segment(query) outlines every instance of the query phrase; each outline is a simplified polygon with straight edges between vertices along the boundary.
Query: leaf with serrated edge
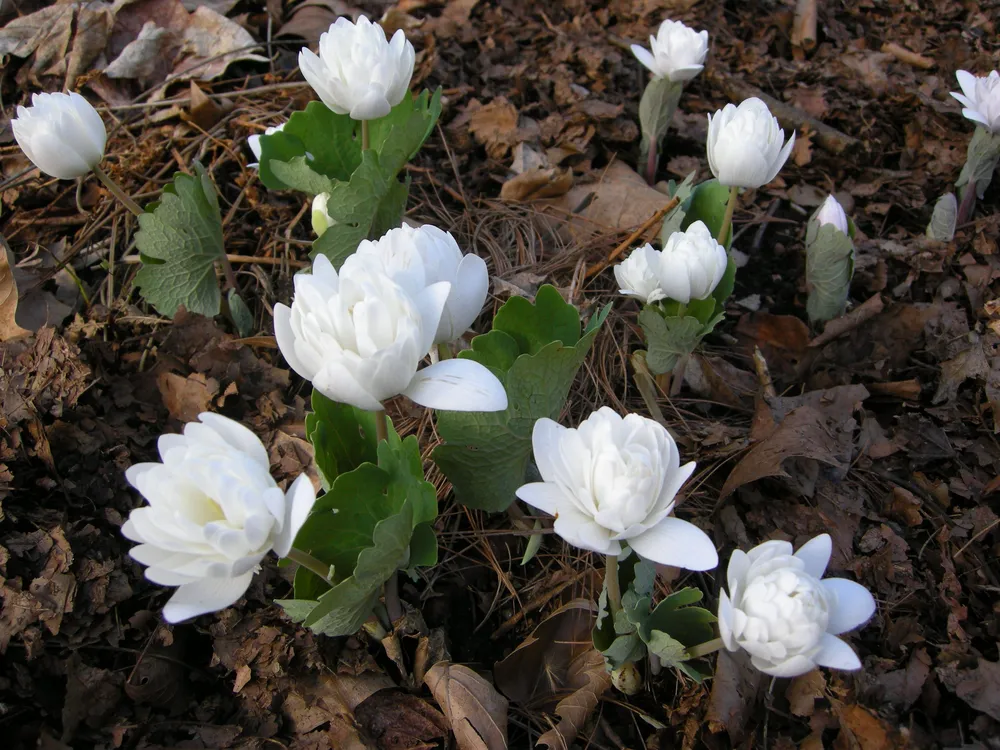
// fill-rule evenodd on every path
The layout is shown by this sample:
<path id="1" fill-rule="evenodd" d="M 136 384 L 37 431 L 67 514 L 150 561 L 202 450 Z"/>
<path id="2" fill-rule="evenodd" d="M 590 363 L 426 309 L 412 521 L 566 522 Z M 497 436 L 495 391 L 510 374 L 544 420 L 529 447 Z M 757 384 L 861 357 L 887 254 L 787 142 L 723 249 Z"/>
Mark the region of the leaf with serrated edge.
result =
<path id="1" fill-rule="evenodd" d="M 707 327 L 696 318 L 690 317 L 677 317 L 665 318 L 650 305 L 641 311 L 638 319 L 644 333 L 647 349 L 646 361 L 649 368 L 654 374 L 662 374 L 671 371 L 680 359 L 694 351 L 707 331 Z"/>
<path id="2" fill-rule="evenodd" d="M 176 174 L 172 183 L 164 188 L 160 200 L 138 217 L 140 228 L 134 240 L 144 262 L 135 277 L 135 283 L 148 303 L 160 313 L 172 318 L 182 304 L 189 312 L 209 316 L 218 315 L 222 298 L 216 278 L 215 264 L 224 254 L 222 222 L 214 184 L 202 166 L 196 163 L 194 167 L 196 175 Z"/>
<path id="3" fill-rule="evenodd" d="M 311 399 L 312 412 L 307 414 L 305 420 L 306 437 L 315 449 L 315 460 L 325 490 L 329 487 L 338 474 L 352 470 L 364 463 L 377 463 L 378 457 L 376 446 L 377 438 L 375 413 L 361 410 L 349 405 L 333 401 L 314 390 Z M 388 431 L 393 432 L 391 421 L 386 417 Z"/>

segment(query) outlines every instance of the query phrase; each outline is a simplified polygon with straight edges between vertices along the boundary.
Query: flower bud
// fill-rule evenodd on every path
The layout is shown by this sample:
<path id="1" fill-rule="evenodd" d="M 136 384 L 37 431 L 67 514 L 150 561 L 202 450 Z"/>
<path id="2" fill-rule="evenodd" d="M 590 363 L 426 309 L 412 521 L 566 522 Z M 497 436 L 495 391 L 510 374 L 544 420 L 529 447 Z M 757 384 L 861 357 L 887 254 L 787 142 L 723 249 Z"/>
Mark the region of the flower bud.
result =
<path id="1" fill-rule="evenodd" d="M 715 290 L 725 273 L 728 265 L 728 255 L 724 247 L 720 245 L 705 224 L 699 220 L 690 225 L 686 231 L 671 234 L 660 256 L 658 271 L 658 283 L 665 296 L 686 305 L 692 300 L 706 299 Z"/>
<path id="2" fill-rule="evenodd" d="M 319 237 L 325 233 L 331 224 L 336 223 L 330 216 L 327 210 L 329 197 L 329 193 L 322 193 L 315 196 L 312 202 L 311 209 L 311 222 L 314 233 Z"/>
<path id="3" fill-rule="evenodd" d="M 822 205 L 816 215 L 816 220 L 820 226 L 828 224 L 832 225 L 845 235 L 849 235 L 849 223 L 845 211 L 833 195 L 829 195 Z"/>
<path id="4" fill-rule="evenodd" d="M 952 92 L 951 95 L 964 106 L 962 113 L 966 118 L 981 125 L 988 131 L 994 134 L 1000 134 L 1000 72 L 994 70 L 986 77 L 977 77 L 967 71 L 959 70 L 956 75 L 963 93 Z"/>
<path id="5" fill-rule="evenodd" d="M 623 262 L 614 266 L 614 272 L 620 294 L 637 297 L 647 304 L 651 304 L 667 296 L 660 287 L 658 273 L 660 262 L 660 252 L 655 249 L 651 245 L 647 244 L 641 247 L 635 248 Z"/>
<path id="6" fill-rule="evenodd" d="M 415 50 L 401 29 L 396 31 L 390 43 L 381 26 L 370 22 L 367 17 L 361 15 L 356 24 L 343 17 L 339 18 L 320 36 L 318 56 L 306 47 L 299 53 L 299 63 L 303 76 L 326 106 L 339 115 L 348 114 L 355 120 L 371 120 L 386 116 L 403 98 L 408 91 L 415 63 Z"/>
<path id="7" fill-rule="evenodd" d="M 14 137 L 26 156 L 45 174 L 61 179 L 80 177 L 88 173 L 103 159 L 107 134 L 102 118 L 90 103 L 78 93 L 34 93 L 31 107 L 17 106 L 17 116 L 11 122 Z"/>
<path id="8" fill-rule="evenodd" d="M 657 35 L 650 37 L 650 51 L 637 44 L 631 45 L 631 50 L 640 63 L 650 70 L 654 78 L 666 78 L 673 82 L 682 82 L 692 79 L 703 70 L 708 48 L 708 31 L 697 32 L 679 21 L 665 20 L 659 27 Z"/>
<path id="9" fill-rule="evenodd" d="M 707 144 L 707 155 L 712 172 L 722 185 L 746 188 L 756 188 L 767 184 L 775 178 L 791 152 L 795 138 L 795 133 L 785 143 L 784 133 L 764 102 L 757 98 L 750 98 L 738 105 L 729 104 L 709 117 Z"/>
<path id="10" fill-rule="evenodd" d="M 831 556 L 832 544 L 829 534 L 822 534 L 809 541 L 793 554 L 792 544 L 784 541 L 768 541 L 745 553 L 739 550 L 733 551 L 727 571 L 729 593 L 720 591 L 718 619 L 721 638 L 730 652 L 742 649 L 750 654 L 753 665 L 762 672 L 777 677 L 795 677 L 820 666 L 846 670 L 860 669 L 861 663 L 851 647 L 837 636 L 868 622 L 875 610 L 875 601 L 867 589 L 857 583 L 841 578 L 822 579 Z"/>

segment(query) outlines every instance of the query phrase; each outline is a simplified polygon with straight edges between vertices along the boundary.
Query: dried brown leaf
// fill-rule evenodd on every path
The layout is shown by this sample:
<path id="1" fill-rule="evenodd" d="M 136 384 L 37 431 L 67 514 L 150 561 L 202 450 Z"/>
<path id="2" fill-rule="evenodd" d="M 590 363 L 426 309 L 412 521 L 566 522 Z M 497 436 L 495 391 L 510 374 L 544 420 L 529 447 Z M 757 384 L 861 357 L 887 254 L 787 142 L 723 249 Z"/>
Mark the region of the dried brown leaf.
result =
<path id="1" fill-rule="evenodd" d="M 561 169 L 556 167 L 550 168 L 535 167 L 515 176 L 503 184 L 500 195 L 502 200 L 514 202 L 520 202 L 537 199 L 554 198 L 566 193 L 573 186 L 573 174 L 570 168 Z"/>
<path id="2" fill-rule="evenodd" d="M 11 261 L 12 256 L 5 240 L 2 240 L 0 250 L 0 341 L 5 341 L 25 335 L 31 332 L 18 325 L 15 319 L 18 301 L 18 294 L 17 285 L 13 275 Z"/>
<path id="3" fill-rule="evenodd" d="M 561 719 L 557 725 L 539 737 L 536 745 L 567 750 L 596 708 L 601 696 L 611 687 L 611 675 L 606 667 L 603 654 L 592 648 L 577 657 L 570 666 L 567 677 L 570 685 L 581 685 L 556 705 L 555 712 Z"/>
<path id="4" fill-rule="evenodd" d="M 992 662 L 981 658 L 975 669 L 963 670 L 951 665 L 937 668 L 936 672 L 941 682 L 972 708 L 987 714 L 1000 722 L 1000 662 Z"/>
<path id="5" fill-rule="evenodd" d="M 748 657 L 742 652 L 734 654 L 724 650 L 718 653 L 707 715 L 710 730 L 714 732 L 727 731 L 734 747 L 743 741 L 745 734 L 745 727 L 751 716 L 759 694 L 764 684 L 764 678 L 761 672 L 752 666 Z"/>
<path id="6" fill-rule="evenodd" d="M 460 750 L 507 750 L 507 700 L 501 696 L 493 685 L 467 667 L 444 661 L 436 664 L 427 672 L 424 681 L 449 720 Z"/>
<path id="7" fill-rule="evenodd" d="M 212 400 L 219 391 L 219 382 L 213 378 L 207 377 L 199 373 L 195 373 L 186 377 L 170 372 L 161 372 L 157 378 L 157 384 L 166 407 L 172 417 L 182 422 L 195 421 L 200 413 L 211 410 Z"/>
<path id="8" fill-rule="evenodd" d="M 812 716 L 815 711 L 815 701 L 823 698 L 826 687 L 826 681 L 821 670 L 815 669 L 807 673 L 794 678 L 789 684 L 785 692 L 786 697 L 789 703 L 789 709 L 795 716 L 806 717 Z"/>

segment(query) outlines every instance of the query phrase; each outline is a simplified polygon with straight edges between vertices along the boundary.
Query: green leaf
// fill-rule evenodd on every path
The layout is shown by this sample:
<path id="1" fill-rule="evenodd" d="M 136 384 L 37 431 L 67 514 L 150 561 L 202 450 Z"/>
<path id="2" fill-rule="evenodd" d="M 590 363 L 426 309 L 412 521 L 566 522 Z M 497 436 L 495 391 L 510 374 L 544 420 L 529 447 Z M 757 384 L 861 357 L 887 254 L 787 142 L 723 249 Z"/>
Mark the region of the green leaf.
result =
<path id="1" fill-rule="evenodd" d="M 536 519 L 533 526 L 534 532 L 529 538 L 524 554 L 520 563 L 522 567 L 526 565 L 535 557 L 541 546 L 544 534 L 542 532 L 543 525 L 540 519 Z"/>
<path id="2" fill-rule="evenodd" d="M 349 182 L 337 182 L 328 191 L 327 212 L 331 219 L 331 225 L 313 244 L 310 256 L 315 257 L 318 253 L 327 256 L 338 269 L 350 254 L 356 251 L 359 243 L 374 232 L 377 219 L 380 229 L 385 229 L 393 220 L 393 216 L 401 217 L 401 197 L 405 203 L 405 193 L 401 193 L 395 177 L 387 177 L 379 163 L 378 155 L 371 150 L 364 153 L 360 165 L 352 174 Z"/>
<path id="3" fill-rule="evenodd" d="M 494 512 L 503 511 L 514 498 L 514 491 L 523 484 L 531 452 L 531 434 L 535 421 L 542 417 L 557 418 L 564 405 L 573 381 L 609 308 L 597 314 L 581 338 L 579 314 L 551 286 L 542 286 L 535 305 L 520 297 L 513 297 L 505 303 L 494 320 L 494 330 L 473 340 L 472 349 L 461 352 L 461 357 L 473 359 L 490 368 L 504 384 L 508 398 L 508 408 L 501 412 L 438 412 L 436 425 L 444 443 L 434 450 L 433 459 L 452 483 L 458 500 L 468 506 Z"/>
<path id="4" fill-rule="evenodd" d="M 378 463 L 378 454 L 376 449 L 377 437 L 374 413 L 358 409 L 352 406 L 332 401 L 314 389 L 311 399 L 312 411 L 306 415 L 305 424 L 306 437 L 315 449 L 315 459 L 324 489 L 328 489 L 338 475 L 352 470 L 365 463 Z M 386 417 L 390 432 L 391 422 Z"/>
<path id="5" fill-rule="evenodd" d="M 854 248 L 850 237 L 831 224 L 819 225 L 814 214 L 808 223 L 806 242 L 806 276 L 808 293 L 807 310 L 810 321 L 827 321 L 843 313 L 849 294 L 850 284 L 854 269 Z"/>
<path id="6" fill-rule="evenodd" d="M 990 132 L 982 126 L 978 126 L 969 144 L 967 152 L 967 158 L 959 177 L 955 184 L 957 188 L 961 188 L 968 184 L 974 185 L 977 197 L 982 200 L 986 190 L 992 180 L 992 176 L 1000 160 L 1000 133 L 996 134 Z"/>
<path id="7" fill-rule="evenodd" d="M 437 539 L 432 522 L 418 524 L 414 529 L 410 545 L 409 565 L 408 570 L 412 571 L 417 567 L 431 567 L 437 564 L 438 558 L 438 548 Z"/>
<path id="8" fill-rule="evenodd" d="M 664 666 L 675 668 L 688 659 L 687 648 L 680 642 L 661 631 L 655 629 L 646 643 L 650 652 L 657 655 Z"/>
<path id="9" fill-rule="evenodd" d="M 492 328 L 505 332 L 514 339 L 521 353 L 534 354 L 553 341 L 558 341 L 567 346 L 573 346 L 579 341 L 581 327 L 579 315 L 575 308 L 563 300 L 559 292 L 552 285 L 544 285 L 538 290 L 534 304 L 524 297 L 517 296 L 511 297 L 496 314 Z"/>
<path id="10" fill-rule="evenodd" d="M 388 441 L 379 443 L 378 449 L 380 469 L 386 472 L 390 480 L 387 492 L 391 500 L 398 508 L 406 498 L 413 505 L 414 525 L 433 521 L 437 514 L 436 490 L 433 485 L 425 480 L 418 442 L 415 436 L 409 436 L 403 441 L 393 432 L 388 435 Z"/>
<path id="11" fill-rule="evenodd" d="M 696 349 L 704 335 L 711 331 L 717 321 L 710 321 L 711 325 L 707 325 L 694 317 L 665 317 L 653 306 L 646 306 L 639 314 L 638 321 L 644 332 L 647 349 L 646 361 L 651 373 L 660 374 L 672 371 L 681 358 L 690 354 Z"/>
<path id="12" fill-rule="evenodd" d="M 950 192 L 941 196 L 935 204 L 931 219 L 926 230 L 927 237 L 933 240 L 945 242 L 950 242 L 954 237 L 957 222 L 958 204 L 955 194 Z"/>
<path id="13" fill-rule="evenodd" d="M 694 189 L 693 182 L 698 170 L 689 173 L 681 184 L 671 188 L 670 196 L 679 198 L 680 203 L 666 215 L 660 231 L 660 245 L 665 245 L 668 238 L 675 232 L 680 231 L 686 217 L 685 205 L 689 203 L 689 199 Z"/>
<path id="14" fill-rule="evenodd" d="M 657 150 L 667 131 L 683 91 L 683 82 L 671 82 L 667 77 L 651 78 L 644 91 L 639 106 L 639 118 L 642 136 L 641 143 L 641 152 L 642 164 L 646 161 L 651 146 Z"/>
<path id="15" fill-rule="evenodd" d="M 181 304 L 190 312 L 208 316 L 218 315 L 221 303 L 221 295 L 216 278 L 215 264 L 224 253 L 221 215 L 214 185 L 203 167 L 195 162 L 195 176 L 176 173 L 172 183 L 164 188 L 161 198 L 138 217 L 140 228 L 134 240 L 144 263 L 135 277 L 135 283 L 148 303 L 160 313 L 172 318 Z"/>
<path id="16" fill-rule="evenodd" d="M 296 623 L 302 622 L 307 618 L 309 614 L 316 606 L 317 602 L 313 600 L 305 600 L 292 599 L 288 600 L 275 600 L 281 606 L 292 621 Z"/>
<path id="17" fill-rule="evenodd" d="M 246 337 L 252 335 L 254 328 L 254 322 L 253 315 L 236 289 L 230 289 L 227 295 L 227 303 L 234 322 L 240 336 Z"/>
<path id="18" fill-rule="evenodd" d="M 338 115 L 321 102 L 315 101 L 308 104 L 305 110 L 293 114 L 282 130 L 261 137 L 260 179 L 270 189 L 296 189 L 314 195 L 332 190 L 337 182 L 349 182 L 354 172 L 362 163 L 361 124 L 346 115 Z M 419 96 L 408 95 L 385 117 L 369 122 L 369 149 L 377 155 L 387 182 L 395 182 L 395 177 L 416 153 L 431 132 L 441 113 L 441 90 L 437 89 L 432 98 L 426 90 Z"/>
<path id="19" fill-rule="evenodd" d="M 400 512 L 381 521 L 376 525 L 372 545 L 361 552 L 353 575 L 340 582 L 320 597 L 316 606 L 302 623 L 319 634 L 331 636 L 349 635 L 357 631 L 368 617 L 378 597 L 381 585 L 400 568 L 407 564 L 410 540 L 413 532 L 413 517 L 412 506 L 406 502 Z"/>
<path id="20" fill-rule="evenodd" d="M 685 216 L 680 228 L 684 232 L 690 225 L 699 220 L 705 224 L 713 236 L 717 237 L 725 216 L 730 191 L 728 187 L 721 185 L 715 178 L 699 184 L 693 191 L 685 206 Z M 729 250 L 732 240 L 732 227 L 730 226 L 724 246 Z"/>

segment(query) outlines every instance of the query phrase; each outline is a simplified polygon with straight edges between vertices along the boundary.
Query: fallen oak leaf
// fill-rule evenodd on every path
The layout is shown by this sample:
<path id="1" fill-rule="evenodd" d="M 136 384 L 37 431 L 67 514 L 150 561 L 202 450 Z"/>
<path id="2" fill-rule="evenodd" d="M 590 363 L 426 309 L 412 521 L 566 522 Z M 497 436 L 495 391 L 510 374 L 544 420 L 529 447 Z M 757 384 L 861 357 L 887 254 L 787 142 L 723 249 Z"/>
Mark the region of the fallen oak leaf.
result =
<path id="1" fill-rule="evenodd" d="M 555 712 L 561 719 L 557 725 L 539 737 L 536 746 L 545 746 L 551 748 L 568 748 L 572 742 L 579 734 L 587 720 L 595 710 L 602 695 L 612 686 L 611 674 L 606 667 L 604 657 L 598 650 L 592 648 L 579 656 L 571 663 L 568 675 L 568 686 L 577 686 L 571 694 L 561 700 L 555 708 Z"/>
<path id="2" fill-rule="evenodd" d="M 507 700 L 500 695 L 494 686 L 466 666 L 443 661 L 434 665 L 424 677 L 424 681 L 449 720 L 460 750 L 507 750 Z"/>
<path id="3" fill-rule="evenodd" d="M 15 320 L 18 300 L 18 291 L 10 263 L 11 255 L 5 239 L 0 236 L 0 341 L 5 341 L 31 333 L 17 324 Z"/>

